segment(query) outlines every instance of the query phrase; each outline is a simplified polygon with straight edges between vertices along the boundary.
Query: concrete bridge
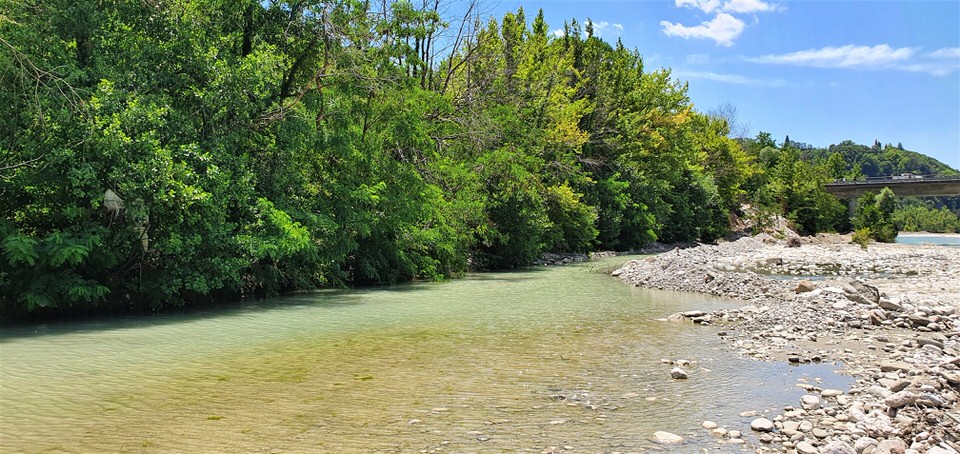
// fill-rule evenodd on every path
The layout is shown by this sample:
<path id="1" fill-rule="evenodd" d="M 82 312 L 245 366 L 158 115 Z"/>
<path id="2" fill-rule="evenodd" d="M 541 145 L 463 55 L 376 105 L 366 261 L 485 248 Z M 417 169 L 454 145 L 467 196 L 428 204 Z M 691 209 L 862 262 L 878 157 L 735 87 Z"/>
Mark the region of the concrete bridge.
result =
<path id="1" fill-rule="evenodd" d="M 913 196 L 960 196 L 960 176 L 917 175 L 905 174 L 900 176 L 871 178 L 861 181 L 838 181 L 824 185 L 826 191 L 841 199 L 849 200 L 851 217 L 855 210 L 857 198 L 867 192 L 878 193 L 885 187 L 890 188 L 898 197 Z"/>

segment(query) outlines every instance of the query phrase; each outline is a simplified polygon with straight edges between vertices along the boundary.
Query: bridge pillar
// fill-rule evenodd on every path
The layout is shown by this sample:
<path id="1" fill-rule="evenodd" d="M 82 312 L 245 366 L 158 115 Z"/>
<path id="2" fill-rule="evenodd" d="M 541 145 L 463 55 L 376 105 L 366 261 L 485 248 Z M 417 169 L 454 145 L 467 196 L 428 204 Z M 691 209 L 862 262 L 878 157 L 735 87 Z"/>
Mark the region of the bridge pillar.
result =
<path id="1" fill-rule="evenodd" d="M 852 220 L 855 215 L 857 206 L 857 198 L 851 198 L 849 199 L 848 200 L 848 218 Z"/>

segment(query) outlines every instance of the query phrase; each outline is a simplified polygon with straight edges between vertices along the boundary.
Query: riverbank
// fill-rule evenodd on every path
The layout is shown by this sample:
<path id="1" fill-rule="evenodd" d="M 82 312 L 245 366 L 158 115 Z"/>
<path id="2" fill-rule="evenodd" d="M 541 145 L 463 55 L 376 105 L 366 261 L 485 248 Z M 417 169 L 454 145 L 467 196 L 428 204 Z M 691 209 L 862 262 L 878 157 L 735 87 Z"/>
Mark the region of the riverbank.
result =
<path id="1" fill-rule="evenodd" d="M 629 284 L 658 289 L 697 292 L 738 299 L 746 304 L 736 310 L 696 311 L 673 315 L 668 320 L 724 326 L 720 341 L 744 355 L 761 359 L 799 363 L 835 360 L 842 363 L 841 372 L 853 376 L 857 382 L 848 390 L 822 389 L 812 383 L 802 384 L 809 393 L 777 415 L 755 420 L 752 429 L 761 443 L 758 450 L 778 452 L 879 454 L 889 452 L 954 453 L 960 450 L 960 293 L 960 248 L 924 245 L 872 244 L 865 250 L 849 242 L 849 236 L 833 235 L 780 239 L 764 234 L 714 246 L 704 245 L 667 252 L 628 263 L 613 273 Z M 745 431 L 751 428 L 728 427 Z"/>

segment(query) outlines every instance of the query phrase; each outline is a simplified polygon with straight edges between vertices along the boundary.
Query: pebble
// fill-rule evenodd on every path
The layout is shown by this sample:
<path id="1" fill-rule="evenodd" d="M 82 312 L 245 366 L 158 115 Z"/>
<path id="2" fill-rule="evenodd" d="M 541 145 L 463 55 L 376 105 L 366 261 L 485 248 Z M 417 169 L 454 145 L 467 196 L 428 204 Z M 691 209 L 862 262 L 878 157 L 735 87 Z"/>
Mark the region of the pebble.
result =
<path id="1" fill-rule="evenodd" d="M 710 421 L 705 421 L 700 425 L 705 429 L 709 430 L 716 429 L 718 426 L 717 422 Z"/>

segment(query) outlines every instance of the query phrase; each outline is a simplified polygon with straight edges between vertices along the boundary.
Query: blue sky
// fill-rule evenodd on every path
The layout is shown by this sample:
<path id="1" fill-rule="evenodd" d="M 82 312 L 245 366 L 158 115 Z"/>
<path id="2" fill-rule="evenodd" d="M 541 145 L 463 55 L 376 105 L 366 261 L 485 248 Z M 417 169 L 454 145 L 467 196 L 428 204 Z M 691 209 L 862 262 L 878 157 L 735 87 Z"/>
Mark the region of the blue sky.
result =
<path id="1" fill-rule="evenodd" d="M 676 79 L 689 81 L 689 95 L 698 110 L 708 112 L 726 103 L 737 108 L 738 120 L 748 125 L 751 137 L 762 131 L 770 132 L 779 143 L 786 137 L 821 147 L 848 139 L 870 145 L 876 139 L 929 155 L 955 168 L 960 168 L 960 0 L 897 1 L 835 1 L 695 0 L 646 1 L 501 0 L 485 4 L 485 13 L 499 17 L 522 6 L 530 21 L 541 7 L 552 30 L 561 30 L 565 21 L 575 18 L 582 24 L 588 17 L 601 37 L 611 43 L 620 37 L 627 47 L 639 49 L 648 68 L 670 67 Z"/>

